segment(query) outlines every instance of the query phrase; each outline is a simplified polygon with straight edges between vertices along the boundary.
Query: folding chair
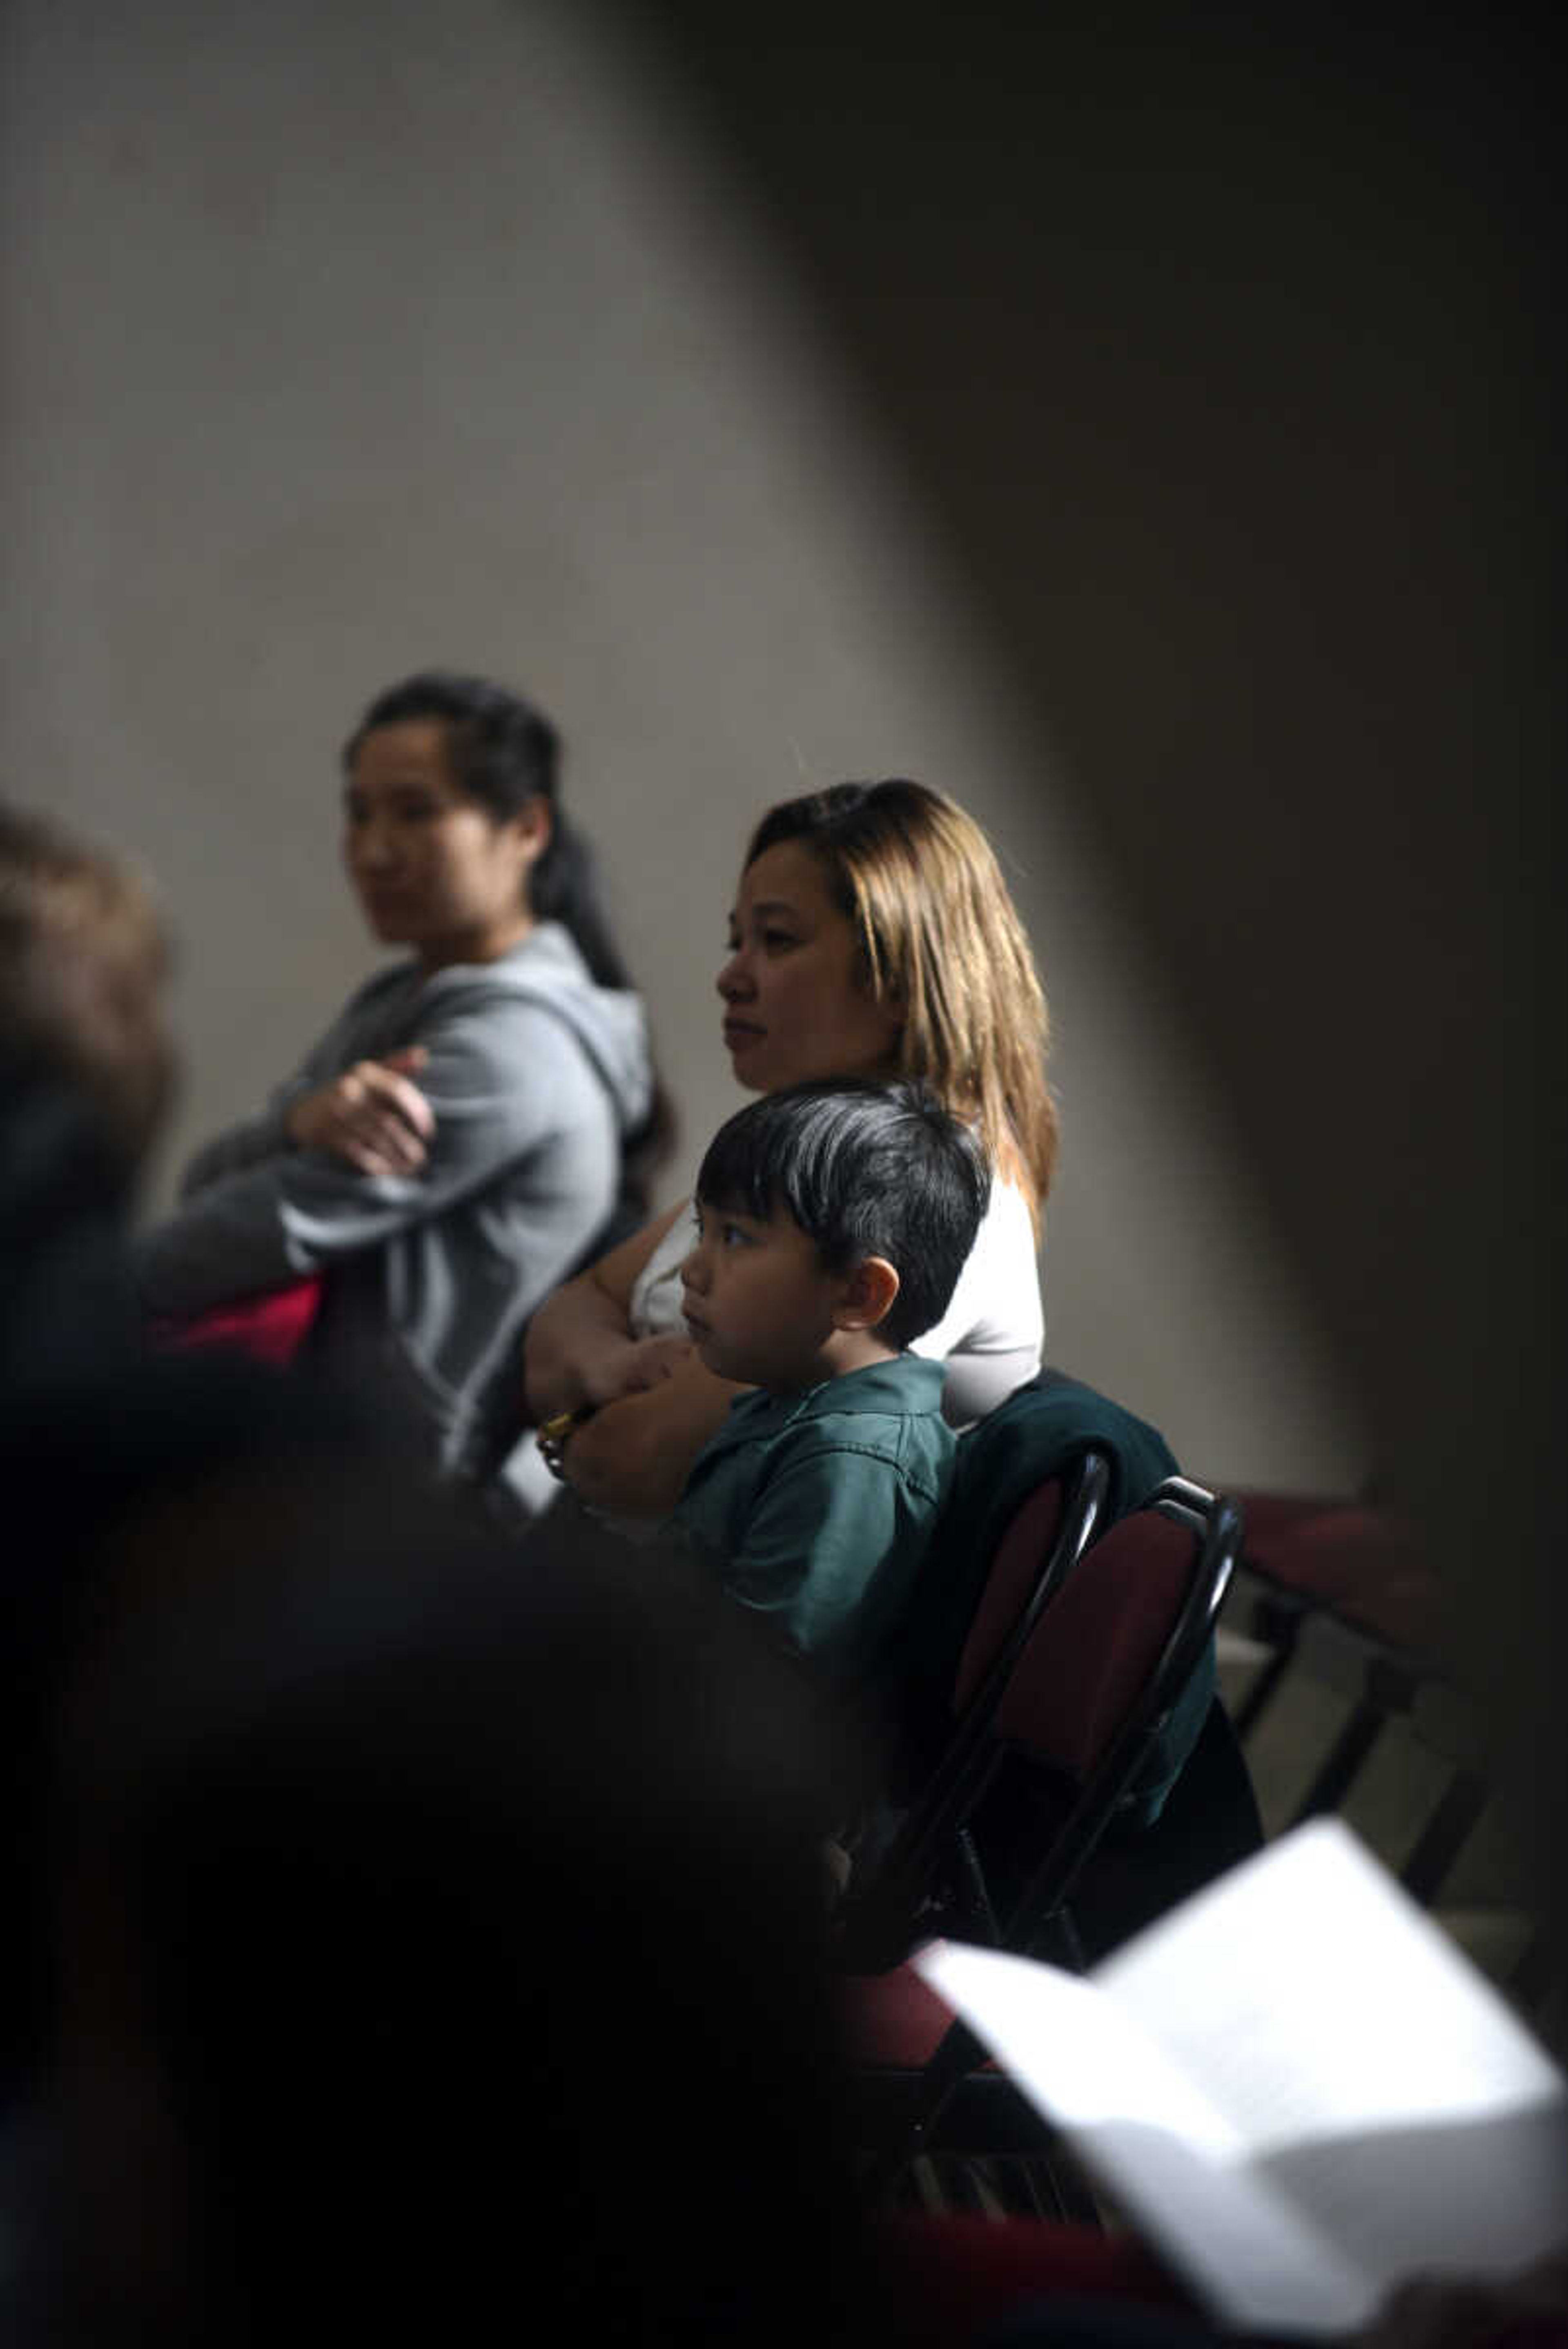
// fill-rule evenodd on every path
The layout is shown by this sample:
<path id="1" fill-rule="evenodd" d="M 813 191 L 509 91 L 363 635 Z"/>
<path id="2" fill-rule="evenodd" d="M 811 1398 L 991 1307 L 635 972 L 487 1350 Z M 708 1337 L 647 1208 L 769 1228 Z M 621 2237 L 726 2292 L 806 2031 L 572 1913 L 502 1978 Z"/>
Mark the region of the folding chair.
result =
<path id="1" fill-rule="evenodd" d="M 1236 1711 L 1236 1729 L 1245 1743 L 1278 1693 L 1308 1631 L 1321 1619 L 1345 1622 L 1374 1645 L 1404 1654 L 1421 1650 L 1428 1641 L 1435 1605 L 1434 1583 L 1410 1533 L 1392 1513 L 1362 1504 L 1247 1492 L 1237 1495 L 1244 1514 L 1247 1534 L 1229 1612 L 1231 1620 L 1269 1651 Z M 1338 1791 L 1342 1792 L 1371 1745 L 1370 1739 L 1348 1741 L 1340 1768 L 1348 1770 Z"/>
<path id="2" fill-rule="evenodd" d="M 1296 1666 L 1346 1700 L 1346 1713 L 1286 1824 L 1292 1826 L 1343 1806 L 1392 1723 L 1439 1725 L 1418 1741 L 1452 1761 L 1453 1770 L 1443 1801 L 1400 1874 L 1414 1897 L 1430 1904 L 1487 1800 L 1476 1728 L 1455 1718 L 1466 1711 L 1464 1697 L 1433 1659 L 1431 1646 L 1438 1603 L 1435 1582 L 1409 1531 L 1390 1513 L 1355 1503 L 1310 1502 L 1262 1493 L 1245 1499 L 1247 1534 L 1227 1617 L 1270 1651 L 1237 1710 L 1237 1731 L 1246 1740 L 1277 1698 L 1288 1671 Z"/>
<path id="3" fill-rule="evenodd" d="M 998 1762 L 1024 1768 L 1036 1789 L 1034 1864 L 1002 1916 L 1000 1946 L 1082 1961 L 1073 1910 L 1089 1866 L 1118 1820 L 1147 1820 L 1199 1745 L 1207 1743 L 1246 1776 L 1212 1688 L 1212 1631 L 1241 1542 L 1237 1506 L 1180 1478 L 1168 1478 L 1147 1504 L 1091 1544 L 1037 1614 L 984 1733 L 1004 1750 Z M 877 2146 L 871 2189 L 887 2189 L 912 2158 L 938 2145 L 969 2153 L 1020 2149 L 989 2141 L 997 2122 L 1012 2132 L 1017 2118 L 1007 2098 L 986 2089 L 984 2049 L 933 2000 L 913 1995 L 907 1968 L 846 1985 L 851 2053 L 862 2052 L 863 2107 Z M 1186 1890 L 1239 1855 L 1198 1851 Z M 1245 1835 L 1258 1840 L 1254 1807 Z"/>
<path id="4" fill-rule="evenodd" d="M 1250 1738 L 1293 1670 L 1344 1701 L 1344 1711 L 1304 1788 L 1282 1823 L 1287 1826 L 1351 1805 L 1369 1767 L 1391 1735 L 1407 1740 L 1434 1763 L 1437 1792 L 1409 1811 L 1409 1840 L 1381 1853 L 1413 1898 L 1430 1909 L 1438 1908 L 1462 1853 L 1492 1799 L 1492 1729 L 1480 1702 L 1436 1652 L 1440 1592 L 1413 1533 L 1391 1512 L 1354 1502 L 1295 1500 L 1263 1493 L 1245 1497 L 1247 1533 L 1226 1619 L 1264 1644 L 1267 1655 L 1237 1710 L 1237 1729 Z M 1539 2010 L 1554 1983 L 1555 1958 L 1532 1918 L 1528 1888 L 1521 1886 L 1520 1913 L 1526 1929 L 1521 1956 L 1498 1980 L 1526 2013 Z"/>
<path id="5" fill-rule="evenodd" d="M 919 1938 L 936 1930 L 961 1931 L 962 1917 L 992 1940 L 997 1928 L 969 1823 L 1001 1763 L 1002 1748 L 991 1732 L 996 1713 L 1040 1616 L 1095 1535 L 1106 1510 L 1112 1474 L 1104 1454 L 1089 1451 L 1068 1475 L 1044 1478 L 1017 1508 L 995 1552 L 956 1671 L 951 1699 L 954 1725 L 950 1742 L 922 1788 L 901 1816 L 878 1854 L 857 1853 L 855 1878 L 836 1921 L 838 1962 L 852 1970 L 876 1971 L 902 1958 Z"/>
<path id="6" fill-rule="evenodd" d="M 880 1683 L 881 1705 L 895 1725 L 904 1815 L 875 1821 L 857 1848 L 855 1878 L 839 1920 L 841 1963 L 859 1971 L 885 1968 L 933 1930 L 991 1932 L 987 1892 L 967 1825 L 993 1772 L 996 1749 L 986 1738 L 988 1725 L 1041 1609 L 1104 1524 L 1140 1504 L 1176 1466 L 1158 1432 L 1103 1394 L 1057 1371 L 1042 1371 L 961 1438 L 953 1489 Z M 930 1913 L 940 1899 L 949 1904 L 939 1928 Z"/>

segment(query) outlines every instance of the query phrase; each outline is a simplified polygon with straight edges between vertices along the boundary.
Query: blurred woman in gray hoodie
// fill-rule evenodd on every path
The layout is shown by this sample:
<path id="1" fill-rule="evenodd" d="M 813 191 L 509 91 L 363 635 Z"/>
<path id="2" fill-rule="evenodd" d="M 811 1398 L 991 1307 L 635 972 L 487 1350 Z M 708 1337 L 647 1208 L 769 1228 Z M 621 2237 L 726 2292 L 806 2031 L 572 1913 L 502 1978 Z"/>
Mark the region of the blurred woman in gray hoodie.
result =
<path id="1" fill-rule="evenodd" d="M 478 678 L 431 671 L 410 678 L 373 700 L 343 751 L 346 868 L 375 936 L 411 955 L 369 978 L 258 1113 L 210 1141 L 184 1170 L 180 1209 L 137 1243 L 140 1289 L 150 1313 L 182 1320 L 320 1275 L 321 1299 L 306 1345 L 312 1364 L 331 1376 L 389 1382 L 429 1438 L 432 1463 L 445 1474 L 484 1475 L 514 1439 L 518 1343 L 533 1308 L 622 1224 L 634 1225 L 667 1133 L 642 1011 L 597 900 L 588 854 L 557 806 L 558 737 L 521 697 Z"/>

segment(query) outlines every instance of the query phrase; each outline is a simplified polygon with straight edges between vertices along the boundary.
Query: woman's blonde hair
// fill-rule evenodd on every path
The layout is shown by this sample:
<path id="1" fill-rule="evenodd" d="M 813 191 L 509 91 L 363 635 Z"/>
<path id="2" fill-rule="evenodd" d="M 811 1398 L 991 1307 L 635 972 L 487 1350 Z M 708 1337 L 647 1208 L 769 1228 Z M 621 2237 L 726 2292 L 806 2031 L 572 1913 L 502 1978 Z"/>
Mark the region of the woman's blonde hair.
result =
<path id="1" fill-rule="evenodd" d="M 845 782 L 779 804 L 764 814 L 747 848 L 746 865 L 769 848 L 792 840 L 809 849 L 826 871 L 833 898 L 857 930 L 866 983 L 875 998 L 902 1005 L 899 1072 L 929 1082 L 951 1112 L 975 1123 L 992 1164 L 1023 1187 L 1036 1222 L 1053 1176 L 1058 1123 L 1045 1073 L 1049 1032 L 1047 1007 L 1031 950 L 991 843 L 978 824 L 951 801 L 916 781 L 889 780 L 869 784 Z"/>

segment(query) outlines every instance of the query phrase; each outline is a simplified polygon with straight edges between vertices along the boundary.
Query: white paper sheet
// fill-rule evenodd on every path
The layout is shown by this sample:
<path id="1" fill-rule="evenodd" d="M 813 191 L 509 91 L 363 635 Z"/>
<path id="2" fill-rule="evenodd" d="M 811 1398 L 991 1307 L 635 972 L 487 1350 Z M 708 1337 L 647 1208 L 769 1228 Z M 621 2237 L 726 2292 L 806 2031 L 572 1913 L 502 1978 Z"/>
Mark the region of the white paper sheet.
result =
<path id="1" fill-rule="evenodd" d="M 914 1961 L 1220 2315 L 1237 2324 L 1335 2331 L 1366 2321 L 1394 2284 L 1417 2271 L 1505 2276 L 1568 2240 L 1568 2083 L 1490 1987 L 1338 1820 L 1317 1821 L 1282 1839 L 1147 1931 L 1084 1981 L 1032 1961 L 950 1943 L 933 1944 Z"/>

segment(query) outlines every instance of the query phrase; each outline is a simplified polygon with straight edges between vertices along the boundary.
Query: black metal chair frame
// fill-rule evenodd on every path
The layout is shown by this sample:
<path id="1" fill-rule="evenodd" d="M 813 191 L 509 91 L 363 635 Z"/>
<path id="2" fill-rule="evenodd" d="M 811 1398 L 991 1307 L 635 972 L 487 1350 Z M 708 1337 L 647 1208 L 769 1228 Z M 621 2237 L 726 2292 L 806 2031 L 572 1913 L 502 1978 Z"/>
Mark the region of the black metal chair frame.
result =
<path id="1" fill-rule="evenodd" d="M 1235 1713 L 1237 1733 L 1246 1741 L 1293 1667 L 1345 1697 L 1348 1709 L 1285 1824 L 1288 1828 L 1344 1808 L 1393 1723 L 1400 1722 L 1417 1744 L 1446 1767 L 1447 1782 L 1402 1861 L 1388 1865 L 1413 1899 L 1433 1909 L 1492 1795 L 1490 1735 L 1480 1706 L 1434 1657 L 1349 1619 L 1328 1599 L 1287 1588 L 1242 1557 L 1234 1593 L 1244 1601 L 1245 1630 L 1270 1649 Z M 1553 1984 L 1558 1956 L 1538 1927 L 1532 1930 L 1504 1986 L 1526 2015 L 1541 2006 Z"/>
<path id="2" fill-rule="evenodd" d="M 1180 1477 L 1170 1477 L 1143 1506 L 1189 1529 L 1196 1544 L 1188 1586 L 1148 1677 L 1096 1763 L 1070 1798 L 1066 1813 L 998 1935 L 1000 1947 L 1028 1953 L 1066 1916 L 1075 1884 L 1198 1666 L 1222 1605 L 1241 1545 L 1242 1518 L 1235 1503 Z M 924 2066 L 893 2142 L 873 2167 L 867 2186 L 874 2196 L 887 2191 L 911 2160 L 938 2145 L 938 2126 L 987 2058 L 983 2045 L 963 2023 L 954 2021 Z M 1101 1538 L 1104 1548 L 1144 1512 L 1134 1512 Z M 1093 1571 L 1095 1547 L 1085 1559 L 1085 1570 Z M 994 2108 L 994 2100 L 982 2100 L 981 2109 Z"/>
<path id="3" fill-rule="evenodd" d="M 967 1913 L 993 1940 L 998 1933 L 990 1897 L 968 1825 L 998 1769 L 1006 1750 L 992 1733 L 996 1712 L 1044 1609 L 1093 1542 L 1104 1518 L 1110 1491 L 1111 1467 L 1103 1454 L 1090 1450 L 1063 1476 L 1044 1479 L 1022 1499 L 1008 1529 L 1045 1483 L 1058 1482 L 1064 1493 L 1056 1528 L 1011 1629 L 957 1719 L 950 1741 L 865 1883 L 846 1902 L 838 1934 L 840 1961 L 854 1969 L 872 1951 L 871 1970 L 907 1951 L 919 1934 L 921 1912 L 932 1899 L 942 1869 L 956 1864 L 965 1890 Z M 1005 1530 L 993 1553 L 993 1565 L 1007 1537 Z M 974 1619 L 986 1602 L 983 1589 Z"/>

